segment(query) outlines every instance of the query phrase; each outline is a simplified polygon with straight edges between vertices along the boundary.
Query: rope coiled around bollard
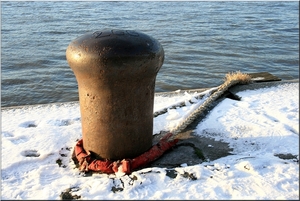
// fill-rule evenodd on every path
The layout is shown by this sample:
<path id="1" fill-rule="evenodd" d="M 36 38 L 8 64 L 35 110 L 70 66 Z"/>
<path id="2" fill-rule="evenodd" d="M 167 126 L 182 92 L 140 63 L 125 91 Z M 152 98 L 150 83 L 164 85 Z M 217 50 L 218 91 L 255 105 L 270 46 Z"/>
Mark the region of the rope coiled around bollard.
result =
<path id="1" fill-rule="evenodd" d="M 130 174 L 134 170 L 143 167 L 153 161 L 157 159 L 165 153 L 168 150 L 174 146 L 178 141 L 178 139 L 168 140 L 172 137 L 173 133 L 168 133 L 162 138 L 160 140 L 157 144 L 153 146 L 146 152 L 133 159 L 124 159 L 120 161 L 113 161 L 107 160 L 93 159 L 89 151 L 85 151 L 83 147 L 83 139 L 79 140 L 76 144 L 74 150 L 74 155 L 73 160 L 78 162 L 79 166 L 79 170 L 85 172 L 91 171 L 105 173 L 109 174 L 114 173 L 121 172 L 126 174 Z"/>

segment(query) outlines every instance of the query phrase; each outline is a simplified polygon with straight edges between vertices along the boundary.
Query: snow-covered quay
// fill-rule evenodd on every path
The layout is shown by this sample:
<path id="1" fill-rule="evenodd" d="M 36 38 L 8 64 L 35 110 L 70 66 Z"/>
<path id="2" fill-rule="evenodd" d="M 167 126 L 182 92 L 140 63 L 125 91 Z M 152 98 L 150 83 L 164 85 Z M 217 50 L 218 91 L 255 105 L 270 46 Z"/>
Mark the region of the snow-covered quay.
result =
<path id="1" fill-rule="evenodd" d="M 80 173 L 71 159 L 74 146 L 77 140 L 82 138 L 79 106 L 78 102 L 28 106 L 9 108 L 2 108 L 2 131 L 1 200 L 23 200 L 29 199 L 58 200 L 65 196 L 69 195 L 76 199 L 90 200 L 149 199 L 176 199 L 180 200 L 197 199 L 265 199 L 269 200 L 278 199 L 299 200 L 299 82 L 283 82 L 282 84 L 256 89 L 241 91 L 235 95 L 242 97 L 241 101 L 225 99 L 211 110 L 204 120 L 200 122 L 195 130 L 195 134 L 226 142 L 233 150 L 229 156 L 191 166 L 184 163 L 173 169 L 178 174 L 171 178 L 167 173 L 167 168 L 150 167 L 135 171 L 128 175 L 110 174 L 86 174 Z M 165 113 L 154 118 L 154 127 L 153 134 L 170 130 L 184 119 L 186 115 L 204 100 L 206 96 L 198 100 L 193 98 L 200 94 L 187 92 L 168 97 L 155 95 L 154 112 L 185 100 L 187 106 L 170 109 Z M 188 102 L 193 99 L 193 103 Z"/>

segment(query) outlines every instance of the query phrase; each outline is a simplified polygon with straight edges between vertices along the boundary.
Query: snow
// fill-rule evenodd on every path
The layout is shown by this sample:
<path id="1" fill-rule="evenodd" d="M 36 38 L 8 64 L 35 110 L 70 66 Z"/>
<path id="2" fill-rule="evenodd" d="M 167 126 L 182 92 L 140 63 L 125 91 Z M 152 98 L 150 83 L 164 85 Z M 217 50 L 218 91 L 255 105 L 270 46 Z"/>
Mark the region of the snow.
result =
<path id="1" fill-rule="evenodd" d="M 286 83 L 270 87 L 241 91 L 236 94 L 242 98 L 240 102 L 227 98 L 214 107 L 198 125 L 195 130 L 198 135 L 214 138 L 216 140 L 227 142 L 233 150 L 231 155 L 214 160 L 191 166 L 184 164 L 173 169 L 178 173 L 175 178 L 168 176 L 166 168 L 150 167 L 134 171 L 130 175 L 118 174 L 86 174 L 79 172 L 71 158 L 76 140 L 81 139 L 81 127 L 79 107 L 78 102 L 28 106 L 2 109 L 2 134 L 1 199 L 20 199 L 59 200 L 61 193 L 67 191 L 80 199 L 86 200 L 153 199 L 169 200 L 216 199 L 265 199 L 269 200 L 278 199 L 299 199 L 299 83 Z M 155 95 L 154 112 L 167 108 L 166 113 L 156 116 L 153 121 L 154 125 L 153 134 L 170 130 L 186 118 L 188 114 L 201 104 L 208 97 L 211 90 L 206 90 L 202 98 L 197 98 L 200 93 L 179 93 L 173 96 L 167 96 Z M 170 107 L 185 101 L 186 107 Z M 279 156 L 291 156 L 284 159 Z M 210 144 L 211 149 L 215 148 Z"/>

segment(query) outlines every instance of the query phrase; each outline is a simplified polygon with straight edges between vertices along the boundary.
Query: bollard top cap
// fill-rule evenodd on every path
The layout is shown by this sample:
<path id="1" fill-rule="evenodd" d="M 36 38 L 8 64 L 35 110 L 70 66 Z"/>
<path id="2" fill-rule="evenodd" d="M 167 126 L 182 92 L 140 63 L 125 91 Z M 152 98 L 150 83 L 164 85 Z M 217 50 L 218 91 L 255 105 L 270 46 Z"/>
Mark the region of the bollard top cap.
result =
<path id="1" fill-rule="evenodd" d="M 125 65 L 127 66 L 141 66 L 145 63 L 151 62 L 155 63 L 156 73 L 162 65 L 164 60 L 164 51 L 162 46 L 157 40 L 150 36 L 141 32 L 132 30 L 111 30 L 105 29 L 92 32 L 89 32 L 77 38 L 70 43 L 67 49 L 66 55 L 70 66 L 72 69 L 72 64 L 83 65 L 87 63 L 91 64 L 92 63 L 104 64 L 111 67 L 116 66 L 120 67 Z"/>
<path id="2" fill-rule="evenodd" d="M 132 30 L 110 30 L 104 29 L 106 30 L 101 30 L 87 33 L 79 37 L 72 41 L 70 45 L 76 46 L 80 48 L 83 48 L 88 51 L 92 51 L 96 52 L 100 55 L 112 53 L 112 54 L 121 56 L 122 55 L 139 55 L 141 56 L 145 54 L 154 53 L 161 53 L 162 47 L 158 41 L 152 37 L 141 32 Z"/>

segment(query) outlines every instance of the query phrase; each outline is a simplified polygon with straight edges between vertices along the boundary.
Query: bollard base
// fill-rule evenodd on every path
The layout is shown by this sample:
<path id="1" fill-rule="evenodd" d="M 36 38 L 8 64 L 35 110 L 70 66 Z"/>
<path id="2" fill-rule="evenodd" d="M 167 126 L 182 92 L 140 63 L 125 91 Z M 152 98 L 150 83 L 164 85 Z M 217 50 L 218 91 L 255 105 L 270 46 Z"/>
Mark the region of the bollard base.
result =
<path id="1" fill-rule="evenodd" d="M 83 147 L 83 139 L 79 140 L 76 144 L 74 150 L 72 158 L 75 164 L 79 166 L 79 170 L 85 172 L 91 171 L 96 172 L 106 173 L 108 174 L 120 172 L 122 173 L 129 174 L 134 170 L 145 166 L 151 162 L 157 159 L 165 153 L 168 150 L 174 146 L 178 141 L 178 139 L 174 139 L 170 140 L 173 135 L 172 133 L 168 133 L 162 138 L 160 140 L 157 144 L 151 147 L 148 151 L 133 159 L 124 159 L 121 161 L 113 161 L 109 160 L 93 159 L 89 151 L 85 151 Z"/>

